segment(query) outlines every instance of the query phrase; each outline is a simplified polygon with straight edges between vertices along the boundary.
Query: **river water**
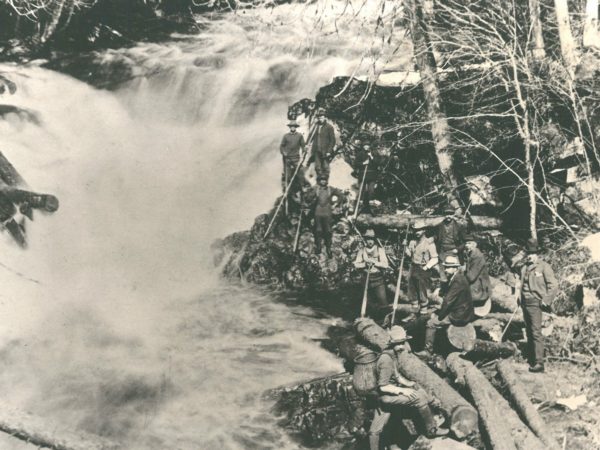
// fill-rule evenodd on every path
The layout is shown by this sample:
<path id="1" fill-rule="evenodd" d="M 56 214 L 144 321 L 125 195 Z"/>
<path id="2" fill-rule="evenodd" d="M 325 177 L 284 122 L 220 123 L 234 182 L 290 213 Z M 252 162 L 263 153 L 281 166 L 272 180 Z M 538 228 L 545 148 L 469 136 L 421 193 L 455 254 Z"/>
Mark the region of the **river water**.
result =
<path id="1" fill-rule="evenodd" d="M 344 17 L 329 12 L 343 4 L 325 1 L 306 9 L 287 6 L 251 13 L 199 19 L 199 32 L 192 36 L 173 36 L 173 41 L 99 53 L 97 60 L 109 67 L 117 63 L 131 68 L 135 76 L 113 91 L 97 90 L 73 78 L 35 66 L 0 65 L 0 72 L 17 83 L 17 93 L 0 101 L 29 111 L 30 116 L 10 114 L 0 120 L 1 149 L 34 190 L 58 195 L 62 207 L 50 217 L 38 213 L 28 230 L 29 250 L 19 250 L 4 232 L 0 237 L 0 353 L 0 397 L 4 403 L 37 414 L 58 430 L 81 430 L 110 438 L 128 449 L 299 449 L 277 426 L 263 391 L 273 387 L 343 370 L 340 362 L 312 340 L 322 337 L 332 318 L 314 318 L 307 308 L 282 304 L 272 294 L 226 284 L 218 278 L 208 247 L 214 239 L 250 226 L 255 216 L 270 208 L 279 191 L 280 159 L 277 148 L 285 127 L 287 106 L 300 98 L 311 97 L 334 76 L 372 71 L 371 55 L 386 53 L 384 47 L 364 34 L 373 24 L 372 10 L 355 8 L 352 28 L 344 32 Z"/>

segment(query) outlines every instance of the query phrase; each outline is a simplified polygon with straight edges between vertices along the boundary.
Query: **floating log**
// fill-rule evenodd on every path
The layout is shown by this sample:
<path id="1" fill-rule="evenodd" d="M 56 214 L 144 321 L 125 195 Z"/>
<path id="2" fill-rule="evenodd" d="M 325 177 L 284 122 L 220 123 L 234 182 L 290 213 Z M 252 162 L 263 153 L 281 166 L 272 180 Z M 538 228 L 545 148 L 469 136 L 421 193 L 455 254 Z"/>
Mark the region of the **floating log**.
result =
<path id="1" fill-rule="evenodd" d="M 497 439 L 498 433 L 505 442 L 510 435 L 514 446 L 520 450 L 544 450 L 546 446 L 520 419 L 517 414 L 508 403 L 477 368 L 470 362 L 462 359 L 458 353 L 451 353 L 446 360 L 447 366 L 456 378 L 456 382 L 467 387 L 481 415 L 484 420 L 493 420 L 488 424 L 484 423 L 491 439 Z M 500 417 L 494 423 L 495 416 Z M 497 449 L 506 447 L 493 447 Z"/>
<path id="2" fill-rule="evenodd" d="M 0 431 L 39 447 L 44 447 L 56 450 L 115 450 L 119 448 L 118 445 L 102 438 L 82 432 L 75 433 L 68 431 L 62 431 L 54 424 L 25 412 L 21 411 L 1 405 L 0 412 Z"/>
<path id="3" fill-rule="evenodd" d="M 552 434 L 544 421 L 536 409 L 531 402 L 529 397 L 513 369 L 509 361 L 499 361 L 496 366 L 497 370 L 509 393 L 513 404 L 521 417 L 531 429 L 550 450 L 559 450 L 557 442 L 552 439 Z"/>
<path id="4" fill-rule="evenodd" d="M 511 433 L 500 412 L 496 407 L 496 398 L 499 394 L 480 371 L 472 364 L 461 359 L 458 353 L 453 353 L 447 357 L 447 364 L 449 368 L 456 376 L 461 378 L 460 383 L 465 385 L 468 389 L 478 410 L 483 425 L 487 434 L 490 446 L 494 450 L 516 450 L 515 444 L 511 437 Z"/>
<path id="5" fill-rule="evenodd" d="M 359 215 L 357 219 L 357 224 L 365 226 L 387 228 L 404 228 L 409 224 L 413 225 L 416 229 L 436 227 L 444 220 L 444 216 L 431 216 L 402 214 L 389 214 L 376 216 L 366 215 Z M 487 216 L 470 216 L 476 229 L 499 229 L 502 223 L 500 219 Z"/>
<path id="6" fill-rule="evenodd" d="M 399 369 L 403 376 L 415 381 L 430 395 L 436 398 L 439 402 L 441 408 L 448 420 L 451 430 L 458 439 L 463 439 L 470 435 L 478 431 L 478 416 L 474 407 L 467 401 L 445 381 L 434 372 L 422 361 L 416 356 L 409 352 L 403 352 L 398 355 Z"/>

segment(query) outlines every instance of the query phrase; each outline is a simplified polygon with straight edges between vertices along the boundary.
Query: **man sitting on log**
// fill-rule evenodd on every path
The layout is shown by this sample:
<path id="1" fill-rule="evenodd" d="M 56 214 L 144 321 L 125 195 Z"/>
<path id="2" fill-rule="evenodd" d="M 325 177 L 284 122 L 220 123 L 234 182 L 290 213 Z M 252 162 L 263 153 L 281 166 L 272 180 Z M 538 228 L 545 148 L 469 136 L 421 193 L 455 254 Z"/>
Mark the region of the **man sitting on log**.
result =
<path id="1" fill-rule="evenodd" d="M 330 259 L 332 255 L 331 247 L 332 243 L 333 209 L 335 205 L 341 201 L 343 194 L 341 190 L 328 186 L 328 177 L 323 174 L 318 176 L 318 184 L 309 191 L 305 197 L 306 198 L 305 207 L 314 213 L 314 227 L 315 249 L 316 254 L 321 254 L 322 242 L 324 239 L 327 255 Z"/>
<path id="2" fill-rule="evenodd" d="M 529 351 L 530 372 L 544 372 L 544 342 L 542 332 L 542 307 L 550 305 L 558 290 L 558 282 L 550 265 L 538 257 L 539 247 L 536 239 L 528 239 L 526 246 L 528 256 L 521 273 L 521 290 L 520 303 L 522 307 L 526 328 Z"/>
<path id="3" fill-rule="evenodd" d="M 425 391 L 413 382 L 401 376 L 398 368 L 397 354 L 405 351 L 406 342 L 409 338 L 403 328 L 399 326 L 393 326 L 389 333 L 391 338 L 389 348 L 380 354 L 376 366 L 376 375 L 378 390 L 378 404 L 369 431 L 369 440 L 370 450 L 379 450 L 380 438 L 382 432 L 392 414 L 400 412 L 406 408 L 414 409 L 421 420 L 425 436 L 430 437 L 442 436 L 448 434 L 448 429 L 438 428 L 429 405 L 429 398 Z"/>
<path id="4" fill-rule="evenodd" d="M 465 275 L 470 286 L 471 294 L 474 306 L 474 312 L 476 316 L 483 317 L 489 313 L 491 309 L 491 283 L 489 275 L 488 264 L 484 255 L 478 248 L 476 238 L 471 234 L 465 235 L 465 242 L 466 264 Z"/>
<path id="5" fill-rule="evenodd" d="M 469 283 L 463 272 L 459 270 L 461 265 L 458 256 L 454 255 L 447 255 L 443 263 L 447 276 L 450 280 L 448 290 L 444 296 L 442 305 L 439 311 L 432 314 L 426 325 L 425 348 L 423 351 L 415 353 L 420 356 L 431 356 L 434 347 L 435 335 L 438 329 L 445 328 L 451 325 L 462 327 L 473 321 L 475 317 L 472 298 Z"/>
<path id="6" fill-rule="evenodd" d="M 411 304 L 416 307 L 420 307 L 422 311 L 428 306 L 431 293 L 431 274 L 430 270 L 438 264 L 438 254 L 434 243 L 427 237 L 424 229 L 419 229 L 414 232 L 418 240 L 411 240 L 409 244 L 404 241 L 403 244 L 406 248 L 405 252 L 411 259 L 411 263 L 408 280 L 408 297 Z"/>
<path id="7" fill-rule="evenodd" d="M 376 245 L 376 238 L 374 230 L 368 229 L 363 235 L 365 246 L 359 250 L 354 263 L 355 267 L 361 269 L 365 269 L 369 276 L 365 275 L 365 283 L 368 283 L 368 289 L 369 309 L 377 316 L 386 311 L 388 305 L 385 282 L 383 273 L 389 266 L 388 259 L 384 248 Z M 376 300 L 374 306 L 372 300 Z"/>
<path id="8" fill-rule="evenodd" d="M 449 206 L 444 210 L 445 216 L 444 221 L 437 227 L 437 237 L 436 242 L 440 259 L 439 270 L 441 283 L 445 283 L 448 281 L 442 263 L 448 255 L 456 255 L 461 257 L 465 242 L 464 235 L 464 227 L 456 220 L 454 207 Z"/>

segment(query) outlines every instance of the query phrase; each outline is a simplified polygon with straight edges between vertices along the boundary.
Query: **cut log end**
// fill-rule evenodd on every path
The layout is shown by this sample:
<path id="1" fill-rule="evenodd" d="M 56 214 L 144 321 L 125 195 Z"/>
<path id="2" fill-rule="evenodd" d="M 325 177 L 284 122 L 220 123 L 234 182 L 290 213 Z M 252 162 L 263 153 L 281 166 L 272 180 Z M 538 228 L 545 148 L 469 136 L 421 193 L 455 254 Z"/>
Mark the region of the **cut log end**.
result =
<path id="1" fill-rule="evenodd" d="M 464 405 L 458 405 L 452 412 L 450 419 L 450 430 L 453 432 L 454 436 L 460 440 L 464 439 L 471 435 L 474 431 L 478 429 L 478 415 L 475 409 L 472 407 Z"/>

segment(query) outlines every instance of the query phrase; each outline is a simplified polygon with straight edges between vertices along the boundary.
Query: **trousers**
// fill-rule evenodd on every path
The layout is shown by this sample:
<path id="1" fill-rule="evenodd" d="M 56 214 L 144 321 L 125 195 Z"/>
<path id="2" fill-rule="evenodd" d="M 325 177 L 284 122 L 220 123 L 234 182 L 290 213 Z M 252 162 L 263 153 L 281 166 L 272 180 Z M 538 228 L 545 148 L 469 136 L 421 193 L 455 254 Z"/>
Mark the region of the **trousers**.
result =
<path id="1" fill-rule="evenodd" d="M 315 169 L 317 176 L 324 176 L 329 177 L 330 169 L 330 165 L 329 161 L 326 156 L 319 153 L 315 153 L 315 159 L 314 157 L 315 165 Z"/>
<path id="2" fill-rule="evenodd" d="M 523 296 L 521 302 L 526 329 L 528 345 L 529 361 L 531 365 L 537 364 L 538 363 L 543 364 L 544 360 L 544 339 L 542 333 L 542 312 L 540 299 L 530 298 Z"/>
<path id="3" fill-rule="evenodd" d="M 438 318 L 437 314 L 433 313 L 432 314 L 426 325 L 425 340 L 425 348 L 429 350 L 433 349 L 433 347 L 437 330 L 442 328 L 446 328 L 452 324 L 448 316 L 441 320 Z"/>
<path id="4" fill-rule="evenodd" d="M 315 245 L 318 252 L 321 248 L 321 241 L 324 240 L 326 248 L 330 250 L 332 243 L 332 227 L 333 219 L 331 215 L 315 215 L 314 219 L 315 223 L 314 231 L 315 241 Z"/>
<path id="5" fill-rule="evenodd" d="M 408 280 L 408 299 L 413 304 L 418 304 L 421 306 L 427 306 L 429 302 L 429 295 L 431 288 L 431 275 L 428 271 L 424 270 L 422 266 L 413 263 L 410 268 Z"/>
<path id="6" fill-rule="evenodd" d="M 405 408 L 415 408 L 422 422 L 424 428 L 427 432 L 436 427 L 435 426 L 434 418 L 429 406 L 429 397 L 423 389 L 419 388 L 416 391 L 417 395 L 415 399 L 411 399 L 403 395 L 381 395 L 379 398 L 379 405 L 375 412 L 369 431 L 369 442 L 370 450 L 379 450 L 381 434 L 392 415 L 400 412 Z"/>

